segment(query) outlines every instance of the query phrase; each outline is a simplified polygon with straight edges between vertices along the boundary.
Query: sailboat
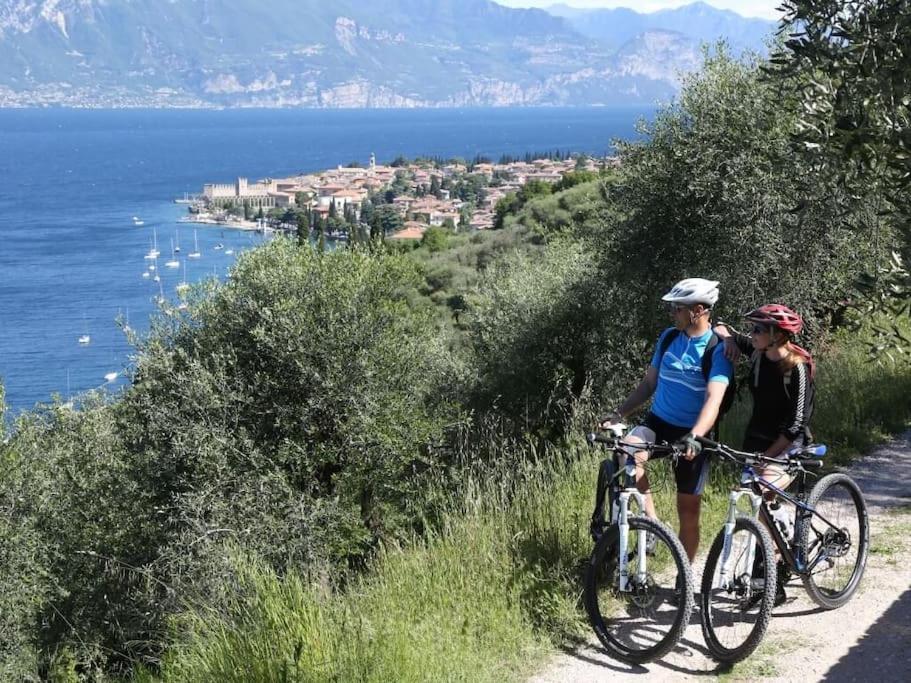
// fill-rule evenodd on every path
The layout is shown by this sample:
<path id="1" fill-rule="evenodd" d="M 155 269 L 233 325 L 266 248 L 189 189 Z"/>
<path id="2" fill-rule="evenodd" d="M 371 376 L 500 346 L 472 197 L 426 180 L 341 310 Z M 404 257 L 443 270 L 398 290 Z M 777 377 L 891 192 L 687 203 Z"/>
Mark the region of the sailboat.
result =
<path id="1" fill-rule="evenodd" d="M 114 381 L 118 377 L 119 373 L 117 372 L 110 372 L 104 375 L 104 377 L 107 383 L 110 383 Z"/>
<path id="2" fill-rule="evenodd" d="M 88 326 L 87 321 L 84 314 L 83 320 L 85 331 L 78 339 L 78 343 L 83 346 L 87 345 L 91 342 L 91 338 L 87 331 Z"/>
<path id="3" fill-rule="evenodd" d="M 165 266 L 169 268 L 177 268 L 180 266 L 180 262 L 176 258 L 176 254 L 174 246 L 173 240 L 171 241 L 172 251 L 172 259 L 166 262 Z"/>
<path id="4" fill-rule="evenodd" d="M 183 278 L 181 282 L 176 286 L 175 290 L 179 295 L 189 289 L 189 285 L 186 280 L 186 261 L 183 261 Z"/>
<path id="5" fill-rule="evenodd" d="M 198 259 L 202 256 L 200 252 L 199 253 L 197 232 L 194 228 L 194 251 L 188 254 L 188 258 L 194 259 Z"/>
<path id="6" fill-rule="evenodd" d="M 232 249 L 228 249 L 225 251 L 225 255 L 232 255 L 234 254 L 234 250 Z"/>
<path id="7" fill-rule="evenodd" d="M 163 288 L 159 280 L 159 293 L 155 298 L 154 296 L 153 302 L 157 305 L 163 305 L 166 301 L 163 292 Z"/>
<path id="8" fill-rule="evenodd" d="M 153 242 L 152 249 L 145 255 L 145 259 L 149 259 L 150 260 L 155 259 L 161 254 L 157 248 L 157 231 L 153 230 Z"/>
<path id="9" fill-rule="evenodd" d="M 180 250 L 179 239 L 179 230 L 176 230 L 174 253 L 180 253 L 181 249 Z"/>
<path id="10" fill-rule="evenodd" d="M 132 219 L 135 226 L 140 226 L 144 225 L 144 221 L 142 220 L 137 216 L 133 216 Z"/>
<path id="11" fill-rule="evenodd" d="M 65 396 L 66 400 L 61 404 L 61 407 L 67 409 L 72 409 L 74 405 L 71 395 L 70 380 L 70 371 L 71 370 L 67 369 L 66 376 L 66 392 Z"/>

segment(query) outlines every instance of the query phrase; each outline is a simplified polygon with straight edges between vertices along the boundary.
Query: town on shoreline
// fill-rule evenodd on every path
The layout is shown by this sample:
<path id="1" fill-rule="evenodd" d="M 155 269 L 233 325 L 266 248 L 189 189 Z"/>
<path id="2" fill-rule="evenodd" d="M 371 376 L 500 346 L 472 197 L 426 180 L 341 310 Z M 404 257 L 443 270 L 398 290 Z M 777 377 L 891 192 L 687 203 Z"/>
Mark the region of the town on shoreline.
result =
<path id="1" fill-rule="evenodd" d="M 365 167 L 355 163 L 328 170 L 276 179 L 267 178 L 251 183 L 244 177 L 238 177 L 233 184 L 205 184 L 200 195 L 175 201 L 189 204 L 189 214 L 181 221 L 252 230 L 317 233 L 320 237 L 343 240 L 369 236 L 398 240 L 421 240 L 430 227 L 446 228 L 455 232 L 493 229 L 497 227 L 496 208 L 498 203 L 521 191 L 531 183 L 557 184 L 569 174 L 593 175 L 616 163 L 616 159 L 554 152 L 545 154 L 528 154 L 521 160 L 504 156 L 497 164 L 480 157 L 471 162 L 461 160 L 423 159 L 410 160 L 399 158 L 387 165 L 377 164 L 373 154 Z"/>

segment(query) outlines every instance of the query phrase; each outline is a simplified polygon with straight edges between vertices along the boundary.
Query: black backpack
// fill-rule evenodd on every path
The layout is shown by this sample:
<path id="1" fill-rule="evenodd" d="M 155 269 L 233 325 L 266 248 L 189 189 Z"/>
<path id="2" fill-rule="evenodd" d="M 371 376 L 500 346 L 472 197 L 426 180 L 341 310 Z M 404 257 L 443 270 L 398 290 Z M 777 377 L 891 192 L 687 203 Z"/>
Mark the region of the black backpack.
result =
<path id="1" fill-rule="evenodd" d="M 716 347 L 721 341 L 720 337 L 713 331 L 701 359 L 702 374 L 707 384 L 711 376 L 713 355 Z M 731 377 L 722 400 L 718 416 L 719 420 L 729 411 L 735 400 L 737 391 L 735 372 Z M 664 355 L 671 344 L 678 336 L 681 331 L 674 327 L 662 338 L 659 350 L 659 368 Z"/>

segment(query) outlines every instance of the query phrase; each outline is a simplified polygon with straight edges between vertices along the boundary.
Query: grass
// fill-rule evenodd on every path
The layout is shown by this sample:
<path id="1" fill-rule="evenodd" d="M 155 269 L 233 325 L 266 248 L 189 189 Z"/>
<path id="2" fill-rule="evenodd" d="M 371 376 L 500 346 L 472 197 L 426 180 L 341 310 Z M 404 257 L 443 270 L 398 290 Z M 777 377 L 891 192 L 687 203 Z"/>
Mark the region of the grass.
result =
<path id="1" fill-rule="evenodd" d="M 580 603 L 582 567 L 591 547 L 587 532 L 599 457 L 583 448 L 575 448 L 563 462 L 532 467 L 506 482 L 496 477 L 465 487 L 467 492 L 438 531 L 401 548 L 387 548 L 368 570 L 338 592 L 294 574 L 280 578 L 254 559 L 238 558 L 239 591 L 226 610 L 216 613 L 199 604 L 175 622 L 175 642 L 158 674 L 139 673 L 140 681 L 389 681 L 490 681 L 521 680 L 545 662 L 557 646 L 590 637 Z M 837 462 L 844 463 L 883 436 L 908 424 L 911 377 L 906 369 L 869 363 L 860 346 L 847 337 L 836 339 L 827 356 L 821 357 L 815 428 L 818 440 L 829 444 Z M 723 523 L 729 488 L 738 478 L 731 468 L 716 466 L 703 499 L 702 547 L 705 551 Z M 735 678 L 775 675 L 775 653 L 801 644 L 772 638 L 755 656 L 726 675 Z M 672 479 L 665 463 L 653 463 L 650 471 L 660 517 L 676 527 Z M 745 424 L 747 407 L 741 405 L 725 419 L 721 439 L 736 444 Z M 891 552 L 879 534 L 873 552 L 884 556 Z"/>
<path id="2" fill-rule="evenodd" d="M 810 644 L 801 634 L 795 631 L 773 634 L 765 638 L 757 650 L 750 658 L 738 663 L 731 668 L 718 676 L 718 681 L 730 682 L 737 681 L 748 681 L 763 678 L 770 678 L 779 676 L 781 672 L 778 666 L 778 659 L 782 656 L 790 653 Z"/>
<path id="3" fill-rule="evenodd" d="M 884 526 L 875 532 L 870 548 L 870 554 L 881 557 L 891 564 L 897 564 L 897 556 L 908 548 L 911 537 L 911 509 L 907 506 L 901 506 L 888 511 Z"/>
<path id="4" fill-rule="evenodd" d="M 584 630 L 577 604 L 579 560 L 588 553 L 587 518 L 595 460 L 589 453 L 565 466 L 544 468 L 531 472 L 519 495 L 511 499 L 489 487 L 475 489 L 441 532 L 403 549 L 389 548 L 366 574 L 342 592 L 330 593 L 296 575 L 281 578 L 254 560 L 238 560 L 241 594 L 224 615 L 210 614 L 204 607 L 188 612 L 178 623 L 179 642 L 164 663 L 160 681 L 289 681 L 334 680 L 338 681 L 519 680 L 552 649 L 551 638 L 568 638 Z M 139 680 L 156 680 L 146 672 Z"/>
<path id="5" fill-rule="evenodd" d="M 829 462 L 843 465 L 892 434 L 902 431 L 911 425 L 911 366 L 906 362 L 894 362 L 885 358 L 873 359 L 868 354 L 862 333 L 841 330 L 834 338 L 820 358 L 817 383 L 816 410 L 812 423 L 816 440 L 830 446 Z M 907 336 L 911 331 L 911 326 L 904 320 L 902 332 Z"/>

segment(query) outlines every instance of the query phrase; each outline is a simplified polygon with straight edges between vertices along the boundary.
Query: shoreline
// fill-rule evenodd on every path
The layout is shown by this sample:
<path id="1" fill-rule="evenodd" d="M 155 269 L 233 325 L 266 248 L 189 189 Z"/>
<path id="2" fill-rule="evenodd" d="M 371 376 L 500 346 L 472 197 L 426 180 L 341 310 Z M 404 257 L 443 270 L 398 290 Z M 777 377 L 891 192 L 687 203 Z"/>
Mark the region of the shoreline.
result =
<path id="1" fill-rule="evenodd" d="M 221 228 L 226 228 L 254 232 L 266 230 L 271 230 L 271 228 L 266 228 L 253 221 L 235 220 L 237 221 L 220 221 L 213 218 L 194 217 L 190 215 L 178 219 L 177 222 L 181 224 L 189 223 L 193 224 L 217 226 Z"/>

